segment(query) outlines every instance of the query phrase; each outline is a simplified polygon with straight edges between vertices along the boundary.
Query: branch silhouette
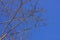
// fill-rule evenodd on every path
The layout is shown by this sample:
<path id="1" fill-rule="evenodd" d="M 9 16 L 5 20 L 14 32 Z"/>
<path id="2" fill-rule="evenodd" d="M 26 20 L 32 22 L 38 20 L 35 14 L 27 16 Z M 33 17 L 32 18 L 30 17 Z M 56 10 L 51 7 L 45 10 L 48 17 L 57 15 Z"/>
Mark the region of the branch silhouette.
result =
<path id="1" fill-rule="evenodd" d="M 18 6 L 17 8 L 16 11 L 10 9 L 6 6 L 6 4 L 13 4 L 15 0 L 10 0 L 10 2 L 9 3 L 7 2 L 5 3 L 5 1 L 4 0 L 0 0 L 1 4 L 3 5 L 3 9 L 4 11 L 1 10 L 0 12 L 4 12 L 5 11 L 6 13 L 4 13 L 11 17 L 9 20 L 3 22 L 0 22 L 0 24 L 7 24 L 3 26 L 2 34 L 0 38 L 0 40 L 6 40 L 7 37 L 7 40 L 9 39 L 10 40 L 15 40 L 18 39 L 18 40 L 27 40 L 28 38 L 24 38 L 24 36 L 26 37 L 26 34 L 25 33 L 28 33 L 31 30 L 35 28 L 38 28 L 37 24 L 42 22 L 44 23 L 44 18 L 42 17 L 42 12 L 46 12 L 46 10 L 44 8 L 39 8 L 37 9 L 37 6 L 39 4 L 40 0 L 36 0 L 34 1 L 36 3 L 33 5 L 33 3 L 31 3 L 32 2 L 32 0 L 26 0 L 24 1 L 24 0 L 17 0 L 19 2 L 19 4 L 17 3 Z M 30 10 L 30 8 L 26 8 L 24 9 L 25 6 L 26 6 L 26 4 L 29 4 L 33 8 Z M 28 25 L 28 22 L 30 22 L 32 20 L 32 21 L 35 21 L 34 25 L 33 23 L 30 23 L 31 25 L 25 27 L 25 24 L 27 24 Z M 21 35 L 21 36 L 19 36 L 19 39 L 18 38 L 15 38 L 15 36 L 14 35 L 18 36 L 17 35 Z M 20 29 L 17 32 L 15 30 L 17 30 L 18 26 Z M 17 23 L 13 23 L 13 22 L 19 21 Z M 21 26 L 18 25 L 24 24 L 24 25 Z M 9 12 L 11 10 L 11 13 Z M 13 12 L 15 12 L 13 13 Z M 10 28 L 9 27 L 10 26 Z M 8 31 L 6 32 L 6 31 Z M 10 36 L 8 37 L 8 36 Z M 36 1 L 36 2 L 35 1 Z M 30 3 L 30 4 L 29 3 Z M 23 6 L 24 6 L 24 7 Z M 29 7 L 29 6 L 28 7 Z M 11 14 L 11 15 L 10 15 Z M 38 14 L 38 15 L 37 14 Z M 4 16 L 5 16 L 5 15 Z M 19 16 L 18 16 L 19 15 Z M 36 15 L 37 15 L 37 16 Z M 39 16 L 38 16 L 39 15 Z M 41 15 L 41 16 L 40 16 Z M 12 23 L 13 23 L 13 24 Z M 25 23 L 25 24 L 24 23 Z M 33 25 L 32 24 L 33 24 Z M 21 28 L 22 27 L 22 28 Z M 12 35 L 12 36 L 11 36 Z M 10 39 L 9 39 L 10 38 Z"/>

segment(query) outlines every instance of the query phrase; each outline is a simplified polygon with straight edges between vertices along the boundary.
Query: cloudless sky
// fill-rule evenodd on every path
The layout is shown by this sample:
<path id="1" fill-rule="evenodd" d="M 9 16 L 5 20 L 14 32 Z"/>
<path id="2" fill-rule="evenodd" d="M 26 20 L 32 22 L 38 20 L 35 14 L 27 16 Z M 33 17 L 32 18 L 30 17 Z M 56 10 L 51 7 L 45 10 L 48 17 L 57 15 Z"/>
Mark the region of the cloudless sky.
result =
<path id="1" fill-rule="evenodd" d="M 47 18 L 47 22 L 46 20 L 47 26 L 43 27 L 40 27 L 40 31 L 35 30 L 37 31 L 32 31 L 32 36 L 31 34 L 30 40 L 60 40 L 60 0 L 47 0 L 46 6 L 44 3 L 45 0 L 41 0 L 43 1 L 42 5 L 43 3 L 42 7 L 46 8 L 47 12 L 46 14 Z M 1 32 L 1 27 L 0 30 Z M 1 5 L 0 4 L 0 6 L 1 6 Z"/>
<path id="2" fill-rule="evenodd" d="M 47 22 L 47 27 L 41 27 L 40 32 L 34 32 L 36 33 L 32 36 L 36 36 L 31 38 L 33 39 L 31 40 L 60 40 L 60 0 L 47 0 L 48 3 L 46 7 L 47 9 L 47 15 L 48 13 Z"/>

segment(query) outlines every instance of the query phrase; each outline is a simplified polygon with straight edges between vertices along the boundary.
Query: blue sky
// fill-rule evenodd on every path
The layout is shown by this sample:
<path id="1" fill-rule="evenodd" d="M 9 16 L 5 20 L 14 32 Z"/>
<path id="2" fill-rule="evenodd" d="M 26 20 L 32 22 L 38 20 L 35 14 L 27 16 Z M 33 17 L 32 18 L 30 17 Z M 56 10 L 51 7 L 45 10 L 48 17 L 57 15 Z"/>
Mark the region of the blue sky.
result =
<path id="1" fill-rule="evenodd" d="M 32 38 L 34 40 L 60 40 L 60 0 L 47 0 L 48 4 L 46 5 L 47 13 L 47 17 L 48 15 L 47 20 L 47 26 L 46 27 L 42 27 L 40 28 L 40 32 L 36 32 L 36 33 L 32 35 L 35 35 L 35 38 L 34 39 Z"/>
<path id="2" fill-rule="evenodd" d="M 46 4 L 45 6 L 45 2 L 44 4 L 45 0 L 42 0 L 42 4 L 44 5 L 40 5 L 45 8 L 46 8 L 47 12 L 46 13 L 47 19 L 46 24 L 47 22 L 47 26 L 38 28 L 41 30 L 39 32 L 37 28 L 34 32 L 34 29 L 32 32 L 32 36 L 31 34 L 30 40 L 60 40 L 60 0 L 47 0 Z M 3 27 L 0 27 L 0 31 L 1 33 L 1 28 Z M 0 26 L 2 26 L 1 24 Z M 1 17 L 1 16 L 0 15 L 0 17 Z M 39 26 L 40 26 L 40 25 L 39 24 Z"/>

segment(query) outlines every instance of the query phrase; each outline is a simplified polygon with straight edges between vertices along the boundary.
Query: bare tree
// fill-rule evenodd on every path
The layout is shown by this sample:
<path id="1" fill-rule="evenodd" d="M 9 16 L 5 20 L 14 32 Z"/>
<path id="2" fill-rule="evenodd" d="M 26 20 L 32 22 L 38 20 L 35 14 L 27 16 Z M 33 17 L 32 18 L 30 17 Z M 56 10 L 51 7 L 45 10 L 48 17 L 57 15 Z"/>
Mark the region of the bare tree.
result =
<path id="1" fill-rule="evenodd" d="M 4 8 L 0 10 L 0 18 L 1 16 L 4 20 L 2 21 L 0 21 L 0 24 L 4 24 L 2 31 L 2 33 L 0 39 L 1 40 L 28 40 L 27 35 L 30 35 L 28 34 L 32 31 L 29 31 L 35 28 L 39 28 L 40 26 L 39 27 L 36 25 L 40 24 L 38 25 L 42 24 L 46 24 L 44 23 L 44 19 L 42 15 L 45 11 L 46 13 L 46 10 L 45 9 L 40 7 L 40 3 L 42 1 L 38 0 L 34 0 L 34 2 L 32 3 L 33 0 L 8 0 L 10 1 L 6 0 L 0 0 L 0 3 L 3 5 L 0 7 Z M 38 5 L 39 3 L 39 6 L 36 5 Z M 9 5 L 10 5 L 10 6 L 9 7 Z M 3 14 L 3 12 L 4 12 L 4 13 Z M 4 18 L 5 18 L 6 19 L 4 19 Z"/>

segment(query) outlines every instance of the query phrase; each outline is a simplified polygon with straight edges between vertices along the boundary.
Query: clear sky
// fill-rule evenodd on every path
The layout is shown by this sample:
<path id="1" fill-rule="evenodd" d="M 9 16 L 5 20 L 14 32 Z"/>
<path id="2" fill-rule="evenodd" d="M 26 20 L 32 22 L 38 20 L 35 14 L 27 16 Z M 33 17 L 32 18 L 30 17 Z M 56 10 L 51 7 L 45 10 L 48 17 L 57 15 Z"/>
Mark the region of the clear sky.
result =
<path id="1" fill-rule="evenodd" d="M 46 20 L 47 26 L 44 26 L 39 28 L 40 29 L 40 31 L 36 30 L 35 31 L 32 31 L 32 34 L 30 38 L 30 40 L 60 40 L 60 0 L 48 0 L 46 1 L 46 6 L 44 2 L 45 2 L 45 0 L 42 0 L 42 4 L 41 5 L 42 5 L 42 7 L 44 7 L 47 11 L 45 16 L 47 16 L 47 20 Z M 0 35 L 2 30 L 1 29 L 3 25 L 0 24 L 1 27 L 0 27 Z M 1 21 L 1 14 L 0 14 L 0 21 Z M 0 5 L 0 9 L 1 9 L 1 5 Z M 15 7 L 11 7 L 15 9 Z M 39 24 L 38 26 L 40 26 Z M 16 1 L 16 2 L 18 2 Z M 0 4 L 1 4 L 1 3 Z M 42 4 L 43 4 L 43 5 Z M 28 6 L 28 5 L 27 5 Z M 17 8 L 17 7 L 16 8 Z M 0 12 L 1 13 L 1 12 Z M 3 20 L 2 20 L 3 21 Z"/>
<path id="2" fill-rule="evenodd" d="M 48 3 L 46 7 L 47 9 L 48 18 L 47 16 L 48 20 L 47 18 L 47 27 L 41 27 L 41 28 L 40 32 L 35 32 L 35 34 L 34 34 L 32 39 L 35 40 L 60 40 L 60 0 L 47 0 Z M 35 39 L 34 37 L 35 35 Z"/>

